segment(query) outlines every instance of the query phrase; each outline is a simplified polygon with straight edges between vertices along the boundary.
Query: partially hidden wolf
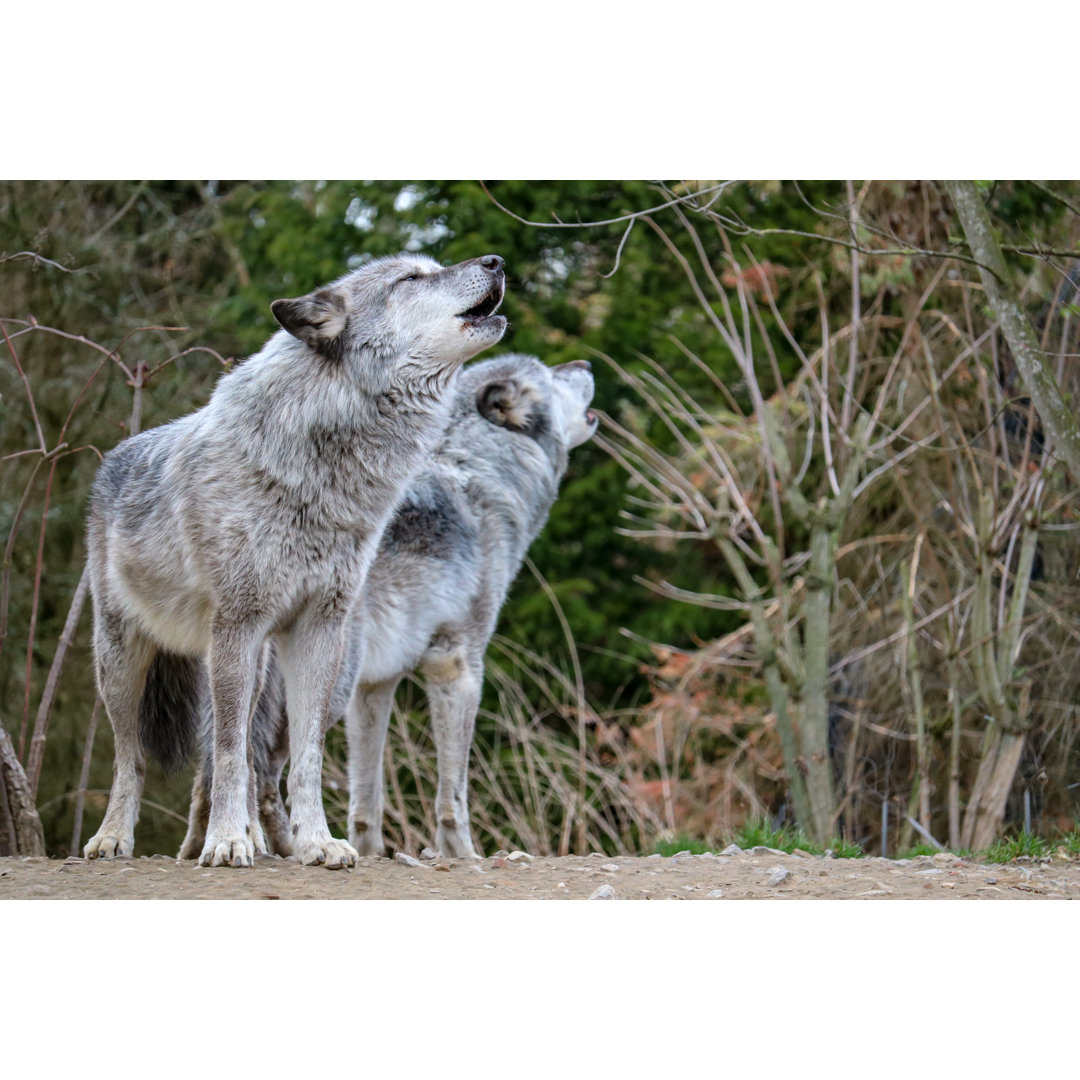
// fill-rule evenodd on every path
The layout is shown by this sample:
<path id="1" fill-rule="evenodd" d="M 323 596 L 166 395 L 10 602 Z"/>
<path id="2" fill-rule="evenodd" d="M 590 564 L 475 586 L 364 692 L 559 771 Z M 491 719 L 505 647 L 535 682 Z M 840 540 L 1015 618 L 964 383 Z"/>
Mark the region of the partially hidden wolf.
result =
<path id="1" fill-rule="evenodd" d="M 114 780 L 103 825 L 83 850 L 87 858 L 132 854 L 147 751 L 173 767 L 181 763 L 197 742 L 201 697 L 207 685 L 212 705 L 214 770 L 201 864 L 245 866 L 265 847 L 253 784 L 249 722 L 264 679 L 264 642 L 273 639 L 288 708 L 290 836 L 293 853 L 303 864 L 352 865 L 357 853 L 328 832 L 321 794 L 322 743 L 343 646 L 346 616 L 362 587 L 388 518 L 414 474 L 428 461 L 450 418 L 452 382 L 462 362 L 501 339 L 507 320 L 496 312 L 504 293 L 503 259 L 492 254 L 445 268 L 425 256 L 376 259 L 314 293 L 270 305 L 281 328 L 260 351 L 220 380 L 207 406 L 190 415 L 127 440 L 106 455 L 93 487 L 88 530 L 97 683 L 115 734 Z"/>
<path id="2" fill-rule="evenodd" d="M 383 535 L 362 596 L 349 617 L 346 652 L 330 714 L 331 723 L 345 713 L 348 745 L 349 841 L 360 854 L 382 854 L 384 748 L 396 685 L 406 674 L 419 669 L 425 681 L 438 760 L 436 843 L 442 854 L 478 858 L 469 827 L 467 787 L 468 758 L 482 688 L 484 655 L 503 602 L 530 544 L 546 521 L 572 448 L 588 440 L 597 430 L 597 418 L 589 409 L 595 387 L 587 360 L 549 368 L 534 357 L 508 354 L 465 368 L 459 379 L 449 426 L 429 465 L 414 480 Z M 272 660 L 255 719 L 253 736 L 262 821 L 271 849 L 284 856 L 293 850 L 280 790 L 280 774 L 289 755 L 287 708 Z M 214 762 L 208 746 L 194 786 L 189 831 L 180 857 L 190 857 L 199 850 L 207 824 L 207 792 Z"/>

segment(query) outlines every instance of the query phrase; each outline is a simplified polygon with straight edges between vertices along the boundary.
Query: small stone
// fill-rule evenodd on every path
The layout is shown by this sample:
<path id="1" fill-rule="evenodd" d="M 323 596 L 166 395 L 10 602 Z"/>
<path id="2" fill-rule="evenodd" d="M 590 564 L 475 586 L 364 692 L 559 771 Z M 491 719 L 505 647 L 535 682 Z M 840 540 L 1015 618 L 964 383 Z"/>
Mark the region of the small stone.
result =
<path id="1" fill-rule="evenodd" d="M 987 884 L 993 885 L 997 884 L 997 877 L 989 877 L 985 879 Z"/>
<path id="2" fill-rule="evenodd" d="M 589 896 L 588 900 L 608 900 L 615 899 L 616 895 L 614 888 L 606 884 L 599 887 Z"/>
<path id="3" fill-rule="evenodd" d="M 437 853 L 431 847 L 426 847 L 421 851 L 420 858 L 424 860 L 433 860 L 437 858 Z"/>
<path id="4" fill-rule="evenodd" d="M 505 858 L 498 857 L 493 860 L 493 866 L 496 868 L 502 869 L 506 868 L 509 864 Z"/>
<path id="5" fill-rule="evenodd" d="M 733 856 L 742 854 L 743 850 L 737 844 L 732 843 L 725 848 L 720 854 L 723 856 Z"/>
<path id="6" fill-rule="evenodd" d="M 566 882 L 561 882 L 557 884 L 556 888 L 560 889 L 564 889 L 568 888 Z"/>
<path id="7" fill-rule="evenodd" d="M 932 856 L 933 862 L 939 864 L 950 864 L 962 861 L 959 857 L 951 852 L 945 851 L 939 852 Z"/>
<path id="8" fill-rule="evenodd" d="M 421 867 L 424 865 L 417 859 L 401 851 L 397 851 L 394 856 L 394 861 L 410 867 Z"/>
<path id="9" fill-rule="evenodd" d="M 759 845 L 749 849 L 748 853 L 752 855 L 766 855 L 783 856 L 788 853 L 774 848 Z"/>
<path id="10" fill-rule="evenodd" d="M 812 858 L 813 856 L 808 852 L 800 848 L 794 848 L 791 853 L 792 855 L 803 858 Z"/>
<path id="11" fill-rule="evenodd" d="M 491 857 L 492 859 L 504 858 L 509 854 L 505 849 L 500 849 L 494 853 Z"/>
<path id="12" fill-rule="evenodd" d="M 711 891 L 707 894 L 707 898 L 722 898 L 723 894 L 723 890 L 718 888 Z"/>
<path id="13" fill-rule="evenodd" d="M 916 871 L 916 876 L 940 875 L 945 873 L 945 871 L 939 868 L 930 868 L 928 869 Z"/>
<path id="14" fill-rule="evenodd" d="M 532 861 L 533 857 L 532 855 L 520 850 L 516 850 L 507 856 L 508 861 L 514 862 L 523 860 Z"/>
<path id="15" fill-rule="evenodd" d="M 443 862 L 434 864 L 433 870 L 438 871 L 443 871 L 447 872 L 451 869 L 450 864 Z"/>
<path id="16" fill-rule="evenodd" d="M 673 857 L 678 858 L 676 857 L 690 856 L 692 853 L 689 849 L 676 852 Z"/>
<path id="17" fill-rule="evenodd" d="M 768 885 L 772 887 L 778 886 L 791 876 L 790 871 L 781 866 L 777 866 L 769 869 L 770 875 Z"/>
<path id="18" fill-rule="evenodd" d="M 614 863 L 606 863 L 601 866 L 601 871 L 612 872 L 610 873 L 618 872 L 620 869 L 619 865 Z"/>
<path id="19" fill-rule="evenodd" d="M 649 859 L 657 859 L 664 858 L 660 853 L 654 853 L 646 857 Z"/>
<path id="20" fill-rule="evenodd" d="M 829 848 L 824 851 L 823 857 L 829 859 L 836 859 L 837 857 L 836 853 L 834 849 Z"/>

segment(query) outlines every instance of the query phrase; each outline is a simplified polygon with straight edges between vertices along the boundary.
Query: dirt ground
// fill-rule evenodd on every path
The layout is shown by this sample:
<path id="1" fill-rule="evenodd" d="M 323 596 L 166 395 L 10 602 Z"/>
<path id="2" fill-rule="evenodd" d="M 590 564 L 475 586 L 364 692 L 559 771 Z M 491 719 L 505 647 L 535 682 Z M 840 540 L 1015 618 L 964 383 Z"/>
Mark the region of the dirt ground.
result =
<path id="1" fill-rule="evenodd" d="M 274 857 L 262 857 L 249 869 L 207 869 L 163 855 L 92 862 L 80 859 L 0 858 L 0 899 L 589 899 L 644 900 L 677 899 L 1080 899 L 1080 862 L 1061 859 L 1017 861 L 1007 865 L 979 864 L 946 853 L 897 862 L 881 858 L 837 859 L 757 848 L 724 854 L 635 857 L 583 856 L 533 858 L 521 852 L 501 853 L 478 862 L 425 857 L 363 858 L 353 871 L 330 871 Z"/>

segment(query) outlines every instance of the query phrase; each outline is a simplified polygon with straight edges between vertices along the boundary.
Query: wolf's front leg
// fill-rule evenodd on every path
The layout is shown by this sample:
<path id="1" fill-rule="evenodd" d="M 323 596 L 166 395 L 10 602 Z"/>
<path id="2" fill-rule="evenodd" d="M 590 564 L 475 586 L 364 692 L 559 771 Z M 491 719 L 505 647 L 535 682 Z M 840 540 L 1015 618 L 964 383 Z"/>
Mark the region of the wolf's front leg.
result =
<path id="1" fill-rule="evenodd" d="M 209 659 L 210 681 L 214 718 L 214 744 L 210 815 L 205 842 L 199 861 L 204 866 L 249 866 L 253 864 L 255 846 L 253 842 L 249 795 L 250 767 L 248 748 L 251 705 L 257 681 L 257 663 L 265 631 L 248 623 L 232 623 L 219 617 L 214 626 Z"/>
<path id="2" fill-rule="evenodd" d="M 384 855 L 385 847 L 382 834 L 384 807 L 383 779 L 385 767 L 384 750 L 398 678 L 378 684 L 357 686 L 346 713 L 346 731 L 348 748 L 349 800 L 349 839 L 360 855 Z"/>
<path id="3" fill-rule="evenodd" d="M 331 838 L 322 801 L 322 755 L 325 727 L 342 651 L 344 610 L 329 610 L 336 606 L 329 602 L 311 605 L 281 642 L 280 655 L 286 690 L 286 708 L 289 720 L 290 766 L 288 780 L 293 856 L 303 864 L 320 864 L 331 869 L 354 866 L 358 854 L 348 842 Z"/>

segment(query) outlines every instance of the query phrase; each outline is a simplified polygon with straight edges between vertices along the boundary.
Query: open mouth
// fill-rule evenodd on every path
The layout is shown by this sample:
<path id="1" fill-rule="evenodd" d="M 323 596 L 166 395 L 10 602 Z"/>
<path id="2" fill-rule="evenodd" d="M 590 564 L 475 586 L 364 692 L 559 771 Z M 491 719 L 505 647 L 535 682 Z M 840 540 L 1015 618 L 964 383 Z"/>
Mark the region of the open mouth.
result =
<path id="1" fill-rule="evenodd" d="M 585 418 L 587 422 L 590 426 L 594 424 L 598 423 L 598 418 L 596 414 L 589 409 L 585 414 Z"/>
<path id="2" fill-rule="evenodd" d="M 491 289 L 477 304 L 457 316 L 470 325 L 475 325 L 484 321 L 496 312 L 502 301 L 504 294 L 504 281 L 500 278 Z"/>

